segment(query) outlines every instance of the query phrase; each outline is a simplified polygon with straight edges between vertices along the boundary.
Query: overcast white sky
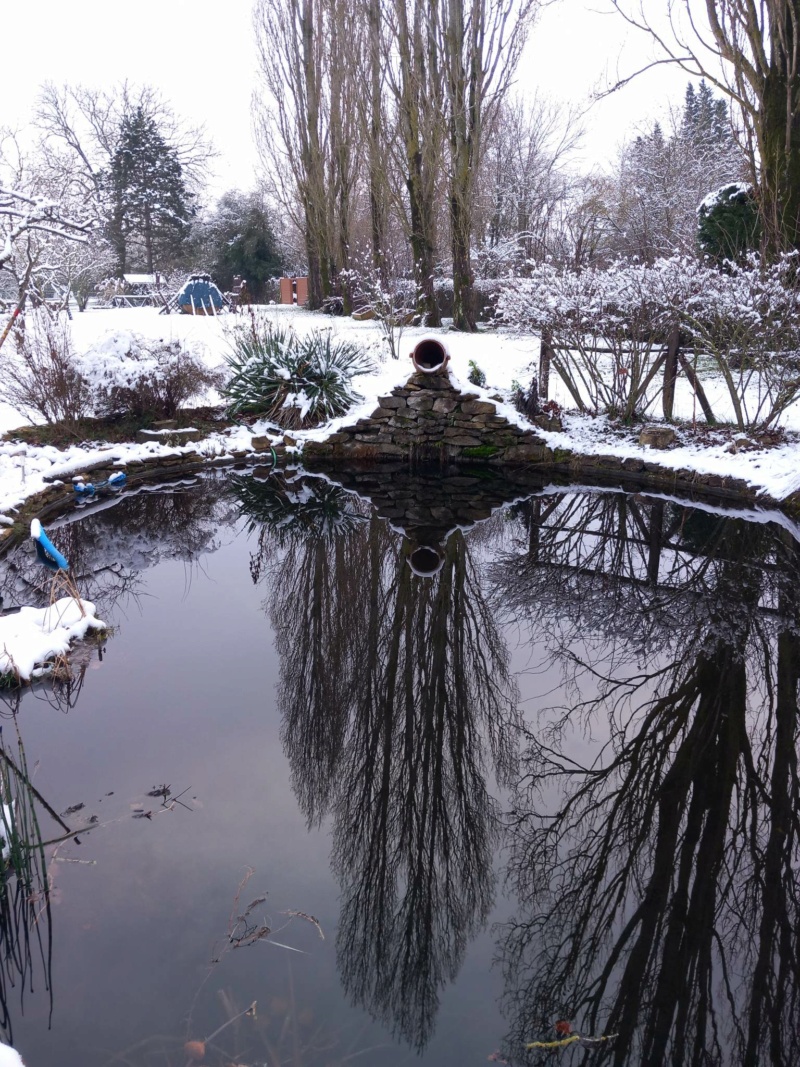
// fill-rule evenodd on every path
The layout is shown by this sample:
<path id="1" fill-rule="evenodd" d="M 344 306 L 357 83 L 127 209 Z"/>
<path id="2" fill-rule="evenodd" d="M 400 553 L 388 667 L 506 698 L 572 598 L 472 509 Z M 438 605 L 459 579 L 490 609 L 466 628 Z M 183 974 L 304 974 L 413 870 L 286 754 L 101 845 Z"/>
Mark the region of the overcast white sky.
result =
<path id="1" fill-rule="evenodd" d="M 46 80 L 108 86 L 123 79 L 157 85 L 179 114 L 204 122 L 219 152 L 215 187 L 251 187 L 257 160 L 251 134 L 250 101 L 256 81 L 249 0 L 135 0 L 128 4 L 109 4 L 107 0 L 40 0 L 28 10 L 26 30 L 4 48 L 0 74 L 0 124 L 24 129 L 40 84 Z M 607 13 L 607 0 L 561 0 L 542 14 L 519 73 L 519 85 L 583 105 L 610 70 L 613 80 L 621 54 L 623 70 L 629 70 L 647 51 L 647 43 L 626 28 L 618 16 Z M 600 162 L 611 157 L 628 130 L 662 111 L 668 98 L 680 102 L 687 77 L 667 67 L 646 75 L 615 96 L 595 105 L 586 116 L 585 158 Z"/>

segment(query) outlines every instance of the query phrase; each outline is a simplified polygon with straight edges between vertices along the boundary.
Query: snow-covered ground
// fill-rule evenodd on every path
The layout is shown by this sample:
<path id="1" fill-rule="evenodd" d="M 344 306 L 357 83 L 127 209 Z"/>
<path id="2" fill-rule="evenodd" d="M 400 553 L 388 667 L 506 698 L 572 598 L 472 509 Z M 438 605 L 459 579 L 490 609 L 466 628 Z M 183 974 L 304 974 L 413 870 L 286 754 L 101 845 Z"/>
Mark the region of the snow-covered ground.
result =
<path id="1" fill-rule="evenodd" d="M 354 384 L 364 400 L 340 422 L 349 422 L 374 410 L 375 399 L 406 381 L 411 371 L 409 353 L 421 337 L 438 332 L 450 350 L 452 379 L 485 397 L 508 396 L 514 381 L 528 382 L 539 353 L 538 337 L 491 331 L 468 335 L 416 327 L 403 329 L 399 344 L 400 360 L 390 359 L 379 323 L 326 316 L 275 304 L 264 310 L 277 321 L 291 324 L 298 333 L 329 329 L 339 338 L 355 341 L 375 355 L 375 371 L 357 378 Z M 686 439 L 677 447 L 657 453 L 613 432 L 606 419 L 567 414 L 563 433 L 542 434 L 551 446 L 582 453 L 635 458 L 671 467 L 741 479 L 777 501 L 800 489 L 800 445 L 790 444 L 768 450 L 727 452 L 725 442 L 709 446 Z M 209 457 L 248 447 L 252 434 L 243 428 L 235 428 L 192 445 L 171 447 L 151 443 L 69 448 L 65 450 L 14 443 L 0 443 L 0 523 L 24 500 L 45 488 L 45 478 L 67 478 L 97 460 L 122 465 L 132 460 L 196 450 Z M 75 352 L 82 353 L 113 331 L 134 331 L 150 338 L 181 340 L 200 352 L 210 366 L 220 366 L 231 349 L 231 331 L 247 320 L 227 315 L 207 318 L 178 315 L 162 316 L 153 308 L 91 310 L 75 316 L 71 327 Z M 680 380 L 676 397 L 676 416 L 691 420 L 695 402 L 688 382 Z M 704 386 L 719 417 L 728 417 L 723 384 L 706 378 Z M 23 424 L 26 419 L 4 405 L 0 405 L 0 433 Z M 478 364 L 487 377 L 485 391 L 467 385 L 470 360 Z M 551 375 L 551 397 L 567 409 L 571 401 L 558 377 Z M 788 413 L 786 428 L 800 432 L 800 405 Z M 299 438 L 327 436 L 336 425 L 295 435 Z M 501 412 L 517 422 L 519 416 L 505 404 Z"/>
<path id="2" fill-rule="evenodd" d="M 96 618 L 95 606 L 90 602 L 64 596 L 45 608 L 22 607 L 18 612 L 0 616 L 0 676 L 16 673 L 23 680 L 29 680 L 56 656 L 66 654 L 72 641 L 81 639 L 92 629 L 106 629 L 105 624 Z"/>

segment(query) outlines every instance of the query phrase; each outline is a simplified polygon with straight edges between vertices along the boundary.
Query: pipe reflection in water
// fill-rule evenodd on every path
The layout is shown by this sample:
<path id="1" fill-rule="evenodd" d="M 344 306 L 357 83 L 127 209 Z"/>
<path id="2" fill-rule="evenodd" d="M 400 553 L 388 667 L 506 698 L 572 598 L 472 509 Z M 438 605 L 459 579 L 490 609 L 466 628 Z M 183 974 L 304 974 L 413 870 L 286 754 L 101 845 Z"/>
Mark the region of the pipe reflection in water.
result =
<path id="1" fill-rule="evenodd" d="M 552 711 L 551 728 L 532 735 L 514 805 L 508 875 L 519 901 L 519 912 L 502 933 L 511 1058 L 525 1061 L 524 1045 L 566 1017 L 584 1033 L 618 1032 L 614 1046 L 576 1054 L 616 1065 L 796 1064 L 800 1059 L 800 1016 L 798 998 L 798 787 L 798 544 L 784 531 L 644 501 L 599 496 L 530 501 L 522 511 L 528 534 L 524 552 L 502 560 L 494 570 L 497 604 L 510 604 L 517 619 L 526 618 L 562 670 L 570 705 Z M 600 738 L 586 766 L 575 758 L 573 742 L 586 732 Z"/>
<path id="2" fill-rule="evenodd" d="M 342 981 L 350 996 L 417 1048 L 423 1047 L 432 1033 L 441 990 L 456 977 L 468 943 L 485 922 L 494 896 L 492 858 L 498 827 L 498 808 L 486 786 L 488 773 L 507 783 L 513 772 L 517 722 L 516 691 L 508 671 L 508 655 L 480 586 L 465 535 L 459 530 L 437 545 L 436 564 L 427 578 L 416 575 L 409 558 L 421 545 L 395 533 L 356 497 L 325 481 L 300 477 L 287 481 L 277 476 L 260 486 L 240 478 L 235 489 L 247 512 L 262 525 L 250 568 L 255 579 L 269 578 L 268 608 L 281 658 L 279 701 L 283 717 L 283 740 L 292 770 L 294 790 L 310 822 L 333 816 L 333 863 L 343 891 L 337 950 Z"/>

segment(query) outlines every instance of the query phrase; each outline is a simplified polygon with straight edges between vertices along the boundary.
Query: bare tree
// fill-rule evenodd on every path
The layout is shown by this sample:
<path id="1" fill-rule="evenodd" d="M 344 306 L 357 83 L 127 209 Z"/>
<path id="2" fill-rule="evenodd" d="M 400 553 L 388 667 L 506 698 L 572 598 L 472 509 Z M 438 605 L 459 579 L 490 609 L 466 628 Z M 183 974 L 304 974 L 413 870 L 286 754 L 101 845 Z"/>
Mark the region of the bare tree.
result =
<path id="1" fill-rule="evenodd" d="M 483 150 L 485 127 L 503 100 L 517 65 L 532 21 L 538 9 L 537 0 L 441 0 L 440 59 L 446 95 L 450 159 L 449 190 L 449 209 L 453 267 L 454 308 L 452 321 L 456 329 L 472 331 L 476 330 L 471 255 L 475 177 Z"/>
<path id="2" fill-rule="evenodd" d="M 384 59 L 396 133 L 387 146 L 394 155 L 405 187 L 403 197 L 396 192 L 395 201 L 399 213 L 404 219 L 412 254 L 414 278 L 418 294 L 418 309 L 428 326 L 439 326 L 441 322 L 434 286 L 437 245 L 437 187 L 442 165 L 443 136 L 443 96 L 439 49 L 439 6 L 419 0 L 387 0 L 384 10 Z"/>
<path id="3" fill-rule="evenodd" d="M 476 273 L 479 277 L 496 277 L 511 270 L 522 271 L 527 260 L 543 258 L 554 251 L 553 237 L 560 223 L 562 209 L 571 195 L 574 180 L 567 170 L 567 164 L 582 134 L 578 114 L 542 97 L 527 102 L 519 98 L 504 103 L 485 130 L 485 150 L 475 179 L 474 234 L 477 246 Z"/>
<path id="4" fill-rule="evenodd" d="M 261 155 L 271 179 L 273 190 L 303 236 L 308 270 L 310 307 L 317 307 L 336 290 L 339 273 L 350 266 L 355 189 L 359 170 L 356 97 L 353 48 L 357 55 L 361 40 L 355 12 L 341 0 L 293 0 L 285 5 L 276 0 L 259 0 L 253 15 L 266 99 L 255 99 L 255 123 Z"/>
<path id="5" fill-rule="evenodd" d="M 15 305 L 9 321 L 0 333 L 0 347 L 6 339 L 15 321 L 22 312 L 31 294 L 45 295 L 44 280 L 54 280 L 67 256 L 64 251 L 73 244 L 86 245 L 95 222 L 90 213 L 67 195 L 61 196 L 60 190 L 29 165 L 19 152 L 14 138 L 6 137 L 0 145 L 0 277 L 7 276 L 11 281 Z M 62 294 L 64 301 L 69 298 L 69 287 Z"/>
<path id="6" fill-rule="evenodd" d="M 667 17 L 664 27 L 654 19 L 651 5 L 642 0 L 610 0 L 628 23 L 645 32 L 655 41 L 664 58 L 656 61 L 674 63 L 693 76 L 702 76 L 731 98 L 743 123 L 744 142 L 748 150 L 754 180 L 758 185 L 766 243 L 770 252 L 800 248 L 800 0 L 704 0 L 705 24 L 689 0 L 667 0 Z M 616 89 L 630 81 L 630 76 L 617 84 Z"/>

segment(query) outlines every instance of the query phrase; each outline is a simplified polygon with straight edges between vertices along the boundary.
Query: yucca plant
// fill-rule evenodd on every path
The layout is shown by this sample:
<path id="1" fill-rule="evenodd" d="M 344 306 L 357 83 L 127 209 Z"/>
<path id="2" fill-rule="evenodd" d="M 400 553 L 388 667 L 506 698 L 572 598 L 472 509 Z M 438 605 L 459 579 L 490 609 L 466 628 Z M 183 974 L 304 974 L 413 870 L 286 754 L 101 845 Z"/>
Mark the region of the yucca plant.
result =
<path id="1" fill-rule="evenodd" d="M 250 323 L 236 330 L 233 336 L 233 354 L 226 359 L 232 376 L 222 392 L 228 401 L 229 416 L 254 415 L 265 417 L 284 429 L 298 429 L 316 426 L 344 413 L 361 396 L 352 388 L 351 379 L 374 368 L 371 358 L 354 343 L 333 339 L 328 331 L 316 331 L 300 337 L 291 329 L 253 318 Z"/>
<path id="2" fill-rule="evenodd" d="M 248 519 L 248 530 L 268 529 L 281 545 L 350 533 L 367 520 L 353 508 L 354 498 L 340 487 L 322 479 L 306 478 L 289 479 L 279 471 L 265 481 L 259 481 L 248 475 L 232 475 L 229 483 L 240 505 L 240 513 Z"/>

